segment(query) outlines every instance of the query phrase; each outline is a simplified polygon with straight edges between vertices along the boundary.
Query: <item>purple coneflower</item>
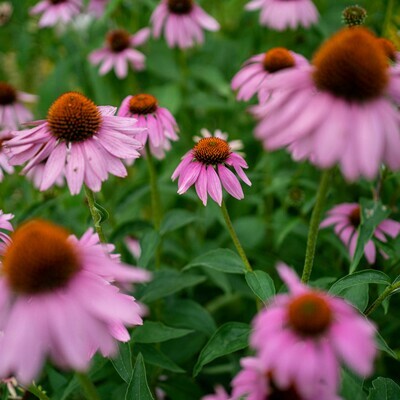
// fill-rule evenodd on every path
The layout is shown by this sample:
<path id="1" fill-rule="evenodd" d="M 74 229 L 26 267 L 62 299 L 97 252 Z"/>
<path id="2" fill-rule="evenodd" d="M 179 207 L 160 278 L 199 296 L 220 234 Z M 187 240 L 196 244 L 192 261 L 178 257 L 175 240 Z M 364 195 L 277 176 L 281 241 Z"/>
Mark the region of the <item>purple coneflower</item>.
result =
<path id="1" fill-rule="evenodd" d="M 65 176 L 71 194 L 78 194 L 84 182 L 92 190 L 96 192 L 100 190 L 102 181 L 106 180 L 109 173 L 124 178 L 128 172 L 120 159 L 130 159 L 139 157 L 142 144 L 133 136 L 143 129 L 134 127 L 134 119 L 115 116 L 116 108 L 108 106 L 98 107 L 89 99 L 77 92 L 67 92 L 60 96 L 50 107 L 46 120 L 33 122 L 34 128 L 12 133 L 14 137 L 6 142 L 6 146 L 11 153 L 10 164 L 19 165 L 29 161 L 23 170 L 24 174 L 47 159 L 43 173 L 40 190 L 46 190 L 54 184 L 60 176 Z"/>
<path id="2" fill-rule="evenodd" d="M 163 30 L 167 43 L 169 47 L 179 47 L 182 49 L 193 47 L 196 43 L 201 45 L 204 41 L 204 36 L 203 29 L 213 31 L 219 30 L 219 25 L 217 21 L 209 15 L 193 0 L 162 0 L 154 11 L 151 17 L 151 22 L 153 26 L 153 34 L 155 38 L 159 38 Z"/>
<path id="3" fill-rule="evenodd" d="M 261 139 L 267 149 L 276 149 L 287 145 L 295 160 L 308 159 L 321 168 L 329 168 L 338 162 L 345 177 L 349 180 L 355 180 L 361 176 L 371 179 L 375 177 L 382 163 L 387 164 L 392 170 L 400 169 L 400 124 L 396 102 L 400 104 L 400 69 L 391 65 L 386 53 L 376 36 L 363 27 L 354 27 L 341 30 L 326 42 L 315 55 L 312 66 L 295 69 L 291 68 L 274 75 L 269 81 L 269 90 L 279 90 L 279 96 L 273 97 L 269 100 L 266 114 L 256 129 L 256 136 Z"/>
<path id="4" fill-rule="evenodd" d="M 99 18 L 103 15 L 104 11 L 105 8 L 109 0 L 90 0 L 90 2 L 88 6 L 88 12 L 92 14 L 96 17 Z"/>
<path id="5" fill-rule="evenodd" d="M 62 228 L 44 220 L 32 220 L 18 228 L 6 242 L 2 260 L 0 311 L 1 315 L 0 328 L 2 332 L 0 343 L 0 376 L 9 376 L 13 374 L 22 384 L 28 384 L 37 377 L 47 356 L 59 367 L 75 369 L 79 371 L 87 370 L 93 353 L 99 351 L 105 356 L 113 356 L 117 350 L 116 341 L 128 341 L 130 336 L 125 326 L 141 325 L 142 321 L 139 307 L 134 298 L 124 294 L 112 283 L 144 282 L 150 279 L 150 275 L 145 271 L 120 263 L 117 256 L 111 253 L 113 246 L 100 244 L 98 236 L 90 229 L 79 239 Z M 1 215 L 0 224 L 8 230 L 8 215 Z"/>
<path id="6" fill-rule="evenodd" d="M 171 146 L 170 141 L 178 141 L 177 133 L 179 130 L 175 119 L 168 109 L 159 106 L 156 98 L 149 94 L 136 94 L 138 95 L 128 96 L 123 100 L 119 109 L 117 115 L 124 117 L 129 117 L 137 120 L 136 127 L 146 128 L 143 132 L 137 135 L 136 139 L 140 141 L 145 147 L 148 142 L 151 153 L 157 158 L 161 159 L 165 157 L 165 151 L 170 150 Z M 145 148 L 140 152 L 145 153 Z"/>
<path id="7" fill-rule="evenodd" d="M 321 222 L 321 229 L 334 224 L 334 231 L 349 250 L 350 256 L 353 259 L 359 235 L 358 228 L 361 222 L 361 210 L 359 204 L 355 203 L 343 203 L 334 207 L 328 211 L 328 217 Z M 400 232 L 400 223 L 391 219 L 385 219 L 375 228 L 374 237 L 383 242 L 387 242 L 386 235 L 390 237 L 395 238 Z M 365 257 L 370 264 L 374 264 L 376 257 L 376 247 L 373 241 L 369 240 L 366 244 L 364 249 Z M 381 253 L 386 259 L 387 255 L 381 250 Z"/>
<path id="8" fill-rule="evenodd" d="M 28 103 L 37 101 L 37 96 L 18 91 L 11 85 L 5 82 L 0 81 L 0 129 L 6 129 L 13 130 L 18 129 L 21 124 L 32 120 L 33 114 L 21 103 L 26 102 Z"/>
<path id="9" fill-rule="evenodd" d="M 333 297 L 324 292 L 312 289 L 301 283 L 298 277 L 289 267 L 281 264 L 278 268 L 279 274 L 289 288 L 289 293 L 277 295 L 271 303 L 257 315 L 253 323 L 254 328 L 250 340 L 252 347 L 257 350 L 257 356 L 261 361 L 265 371 L 273 371 L 275 385 L 281 389 L 287 389 L 294 385 L 299 395 L 307 399 L 316 395 L 318 387 L 315 383 L 320 383 L 328 392 L 336 393 L 340 380 L 340 363 L 344 364 L 359 375 L 366 376 L 373 372 L 373 362 L 377 352 L 374 339 L 375 327 L 352 306 L 342 299 Z"/>
<path id="10" fill-rule="evenodd" d="M 82 0 L 42 0 L 33 7 L 31 8 L 30 13 L 33 14 L 42 14 L 42 15 L 39 21 L 39 27 L 45 27 L 52 26 L 59 22 L 67 23 L 71 21 L 73 17 L 79 14 L 81 10 L 82 6 Z"/>
<path id="11" fill-rule="evenodd" d="M 107 35 L 106 40 L 106 47 L 94 51 L 88 56 L 91 63 L 96 65 L 102 63 L 99 71 L 100 75 L 104 75 L 114 68 L 117 77 L 121 79 L 125 78 L 128 73 L 128 64 L 135 70 L 143 70 L 145 67 L 145 56 L 140 52 L 132 47 L 140 46 L 148 40 L 150 33 L 150 28 L 143 28 L 133 35 L 123 29 L 118 29 L 110 31 Z"/>
<path id="12" fill-rule="evenodd" d="M 318 21 L 318 12 L 315 6 L 311 0 L 252 0 L 244 7 L 248 10 L 256 10 L 261 9 L 260 20 L 260 24 L 279 31 L 289 28 L 294 29 L 300 26 L 307 28 Z"/>
<path id="13" fill-rule="evenodd" d="M 207 202 L 208 193 L 212 199 L 221 206 L 222 202 L 222 185 L 228 193 L 239 200 L 244 198 L 243 190 L 238 179 L 228 167 L 233 167 L 238 176 L 250 187 L 251 183 L 242 168 L 249 168 L 244 158 L 233 150 L 243 147 L 236 141 L 227 143 L 227 135 L 218 130 L 213 135 L 205 129 L 202 132 L 203 137 L 198 139 L 197 143 L 194 148 L 184 155 L 181 162 L 175 170 L 172 176 L 172 181 L 178 178 L 178 193 L 183 195 L 194 183 L 197 194 L 205 206 Z"/>

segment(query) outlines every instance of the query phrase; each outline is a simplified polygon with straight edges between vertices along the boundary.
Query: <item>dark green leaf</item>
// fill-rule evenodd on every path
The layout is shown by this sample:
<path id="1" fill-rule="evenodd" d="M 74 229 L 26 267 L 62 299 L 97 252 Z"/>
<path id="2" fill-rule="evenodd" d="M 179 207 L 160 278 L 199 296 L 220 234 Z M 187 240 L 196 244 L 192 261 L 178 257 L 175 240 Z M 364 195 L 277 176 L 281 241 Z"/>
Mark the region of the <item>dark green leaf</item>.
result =
<path id="1" fill-rule="evenodd" d="M 388 378 L 380 377 L 376 379 L 372 382 L 373 389 L 371 388 L 369 393 L 368 400 L 396 400 L 400 399 L 400 388 L 395 382 Z"/>
<path id="2" fill-rule="evenodd" d="M 275 288 L 274 283 L 271 277 L 265 272 L 260 270 L 256 270 L 251 272 L 246 273 L 245 277 L 246 281 L 250 288 L 258 298 L 265 302 L 270 298 L 275 295 Z"/>
<path id="3" fill-rule="evenodd" d="M 353 286 L 343 290 L 340 295 L 340 296 L 352 304 L 361 312 L 365 310 L 368 304 L 369 300 L 369 287 L 366 283 L 361 285 Z"/>
<path id="4" fill-rule="evenodd" d="M 363 384 L 362 380 L 358 377 L 353 374 L 349 371 L 345 370 L 342 370 L 342 380 L 341 391 L 340 393 L 343 399 L 360 400 L 366 400 L 367 397 L 362 388 Z"/>
<path id="5" fill-rule="evenodd" d="M 146 372 L 142 354 L 139 353 L 136 360 L 131 379 L 129 383 L 125 397 L 125 400 L 154 400 L 149 388 L 147 381 Z"/>
<path id="6" fill-rule="evenodd" d="M 138 261 L 138 265 L 144 268 L 147 268 L 151 259 L 153 258 L 156 251 L 157 247 L 160 242 L 160 237 L 157 232 L 152 230 L 146 233 L 143 237 L 140 242 L 141 246 L 141 255 Z"/>
<path id="7" fill-rule="evenodd" d="M 193 222 L 197 218 L 195 214 L 186 210 L 180 209 L 175 209 L 177 210 L 172 210 L 166 214 L 162 222 L 160 229 L 160 234 L 163 235 L 168 232 L 175 230 Z"/>
<path id="8" fill-rule="evenodd" d="M 192 330 L 184 329 L 173 328 L 165 325 L 160 322 L 149 321 L 145 321 L 143 325 L 136 328 L 135 329 L 132 335 L 132 339 L 137 343 L 158 343 L 181 337 L 193 332 Z"/>
<path id="9" fill-rule="evenodd" d="M 235 322 L 231 322 L 223 325 L 216 331 L 202 350 L 194 369 L 193 375 L 196 377 L 203 367 L 205 365 L 217 358 L 234 352 L 247 347 L 248 345 L 248 339 L 250 332 L 250 328 L 247 324 Z"/>
<path id="10" fill-rule="evenodd" d="M 132 356 L 130 347 L 129 343 L 118 342 L 118 346 L 119 350 L 118 355 L 114 358 L 110 359 L 115 369 L 122 379 L 127 383 L 129 383 L 132 376 Z"/>
<path id="11" fill-rule="evenodd" d="M 246 270 L 242 260 L 236 253 L 229 249 L 215 249 L 203 254 L 195 259 L 185 266 L 184 270 L 199 266 L 214 269 L 223 272 L 228 273 L 241 274 L 245 272 Z"/>
<path id="12" fill-rule="evenodd" d="M 369 199 L 360 199 L 361 207 L 361 223 L 359 227 L 359 235 L 355 252 L 352 262 L 350 266 L 350 273 L 354 272 L 358 265 L 364 252 L 364 248 L 368 241 L 371 239 L 376 228 L 391 212 L 379 202 L 374 201 Z"/>
<path id="13" fill-rule="evenodd" d="M 376 335 L 376 340 L 377 348 L 382 351 L 386 352 L 388 354 L 392 357 L 396 359 L 398 359 L 397 354 L 390 348 L 385 340 L 380 334 L 377 330 Z"/>

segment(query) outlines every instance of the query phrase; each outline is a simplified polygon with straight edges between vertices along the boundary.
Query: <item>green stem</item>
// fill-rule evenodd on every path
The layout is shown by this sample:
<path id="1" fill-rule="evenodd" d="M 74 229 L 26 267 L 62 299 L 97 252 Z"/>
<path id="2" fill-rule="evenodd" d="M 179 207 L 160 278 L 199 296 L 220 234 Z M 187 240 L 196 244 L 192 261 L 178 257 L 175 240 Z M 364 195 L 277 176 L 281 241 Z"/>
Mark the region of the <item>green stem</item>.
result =
<path id="1" fill-rule="evenodd" d="M 155 167 L 153 157 L 147 140 L 146 147 L 146 157 L 150 178 L 151 193 L 152 213 L 154 228 L 159 232 L 162 216 L 161 217 L 160 197 L 158 187 L 157 177 L 157 173 Z"/>
<path id="2" fill-rule="evenodd" d="M 368 308 L 365 312 L 365 315 L 368 316 L 378 308 L 386 298 L 390 296 L 393 292 L 394 291 L 400 288 L 400 282 L 397 282 L 387 287 L 382 293 Z"/>
<path id="3" fill-rule="evenodd" d="M 309 280 L 311 275 L 315 253 L 319 227 L 320 221 L 325 200 L 329 186 L 331 174 L 329 169 L 323 172 L 317 194 L 316 202 L 313 209 L 310 222 L 308 235 L 307 244 L 304 267 L 303 268 L 302 278 L 301 279 L 303 283 L 307 283 Z"/>
<path id="4" fill-rule="evenodd" d="M 393 13 L 394 5 L 394 0 L 388 0 L 385 17 L 382 29 L 381 37 L 387 37 L 389 33 L 389 30 L 392 17 Z"/>
<path id="5" fill-rule="evenodd" d="M 100 398 L 95 387 L 93 383 L 85 373 L 77 372 L 76 371 L 76 376 L 85 394 L 87 400 L 100 400 Z"/>
<path id="6" fill-rule="evenodd" d="M 90 189 L 85 185 L 84 184 L 85 192 L 90 211 L 96 231 L 98 235 L 100 240 L 102 243 L 106 243 L 105 237 L 102 228 L 101 223 L 102 217 L 100 212 L 96 205 L 94 197 L 93 191 Z"/>
<path id="7" fill-rule="evenodd" d="M 246 268 L 249 272 L 252 272 L 253 270 L 250 264 L 243 248 L 235 231 L 229 215 L 224 201 L 222 199 L 221 207 L 222 213 L 224 217 L 228 230 L 235 246 L 239 255 L 243 261 L 244 264 Z"/>
<path id="8" fill-rule="evenodd" d="M 44 391 L 38 387 L 33 384 L 26 390 L 36 396 L 38 399 L 43 400 L 50 400 L 50 398 L 46 395 Z"/>

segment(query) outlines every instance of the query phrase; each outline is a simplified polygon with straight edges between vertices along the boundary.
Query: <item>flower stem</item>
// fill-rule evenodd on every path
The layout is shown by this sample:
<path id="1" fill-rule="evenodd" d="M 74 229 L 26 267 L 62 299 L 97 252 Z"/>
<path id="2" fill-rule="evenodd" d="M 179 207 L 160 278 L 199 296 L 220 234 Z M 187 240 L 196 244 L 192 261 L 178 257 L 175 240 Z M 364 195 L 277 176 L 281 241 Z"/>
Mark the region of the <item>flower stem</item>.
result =
<path id="1" fill-rule="evenodd" d="M 160 227 L 162 217 L 161 216 L 160 197 L 158 187 L 157 179 L 157 175 L 152 154 L 150 150 L 149 144 L 147 141 L 146 146 L 146 158 L 148 166 L 150 178 L 151 192 L 152 214 L 154 227 L 158 232 Z"/>
<path id="2" fill-rule="evenodd" d="M 247 270 L 247 271 L 252 272 L 253 270 L 250 264 L 243 248 L 235 231 L 233 226 L 224 201 L 222 199 L 221 207 L 222 213 L 224 217 L 228 230 L 235 246 L 239 255 L 241 258 Z"/>
<path id="3" fill-rule="evenodd" d="M 100 398 L 97 392 L 96 388 L 93 383 L 85 373 L 80 372 L 76 372 L 76 376 L 85 394 L 87 400 L 100 400 Z"/>
<path id="4" fill-rule="evenodd" d="M 316 202 L 313 209 L 310 221 L 307 243 L 306 253 L 305 257 L 305 261 L 301 280 L 306 284 L 309 280 L 311 275 L 315 253 L 316 246 L 320 221 L 325 200 L 329 186 L 331 174 L 331 170 L 327 170 L 323 172 L 317 194 Z"/>
<path id="5" fill-rule="evenodd" d="M 42 389 L 33 384 L 26 390 L 31 393 L 39 399 L 42 400 L 50 400 L 50 399 Z"/>
<path id="6" fill-rule="evenodd" d="M 102 228 L 101 224 L 102 216 L 99 210 L 96 206 L 93 191 L 90 189 L 85 185 L 84 184 L 85 192 L 90 211 L 97 234 L 98 234 L 99 238 L 102 243 L 106 243 L 105 237 Z"/>
<path id="7" fill-rule="evenodd" d="M 400 282 L 397 282 L 387 287 L 377 299 L 369 306 L 365 312 L 365 315 L 368 316 L 378 308 L 386 298 L 390 296 L 394 291 L 400 288 Z"/>

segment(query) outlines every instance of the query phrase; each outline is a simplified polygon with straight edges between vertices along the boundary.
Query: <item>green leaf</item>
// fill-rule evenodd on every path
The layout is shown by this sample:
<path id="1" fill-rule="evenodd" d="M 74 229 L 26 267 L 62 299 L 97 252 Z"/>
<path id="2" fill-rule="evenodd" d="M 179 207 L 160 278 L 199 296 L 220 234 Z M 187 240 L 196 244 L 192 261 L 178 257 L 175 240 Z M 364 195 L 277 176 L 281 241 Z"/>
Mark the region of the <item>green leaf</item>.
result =
<path id="1" fill-rule="evenodd" d="M 242 260 L 236 253 L 229 249 L 215 249 L 203 254 L 195 259 L 185 266 L 183 270 L 187 270 L 194 267 L 204 267 L 214 269 L 221 272 L 237 274 L 243 274 L 246 270 Z"/>
<path id="2" fill-rule="evenodd" d="M 392 357 L 396 359 L 398 359 L 397 354 L 390 348 L 385 340 L 377 330 L 376 335 L 376 340 L 377 348 L 382 351 L 386 352 L 388 354 Z"/>
<path id="3" fill-rule="evenodd" d="M 359 235 L 355 252 L 352 262 L 350 266 L 350 273 L 354 272 L 358 265 L 364 252 L 364 248 L 368 241 L 371 239 L 376 228 L 390 213 L 390 210 L 389 210 L 379 202 L 374 201 L 369 199 L 360 199 L 361 207 L 361 223 L 359 227 Z"/>
<path id="4" fill-rule="evenodd" d="M 358 285 L 367 284 L 382 284 L 387 286 L 391 283 L 389 277 L 384 273 L 380 271 L 368 269 L 364 270 L 350 274 L 340 279 L 331 286 L 329 292 L 334 295 L 338 295 L 344 290 Z"/>
<path id="5" fill-rule="evenodd" d="M 352 373 L 346 370 L 342 370 L 342 378 L 341 389 L 340 393 L 343 398 L 344 399 L 359 400 L 366 400 L 366 395 L 363 390 L 362 385 L 363 387 L 363 381 Z"/>
<path id="6" fill-rule="evenodd" d="M 135 344 L 134 348 L 134 352 L 140 352 L 144 357 L 147 363 L 163 369 L 177 373 L 184 373 L 185 371 L 178 365 L 166 355 L 162 352 L 154 347 L 153 345 L 145 344 Z"/>
<path id="7" fill-rule="evenodd" d="M 130 347 L 129 343 L 118 342 L 118 346 L 119 350 L 118 355 L 114 358 L 110 359 L 115 369 L 122 379 L 127 383 L 129 383 L 132 375 L 132 356 Z"/>
<path id="8" fill-rule="evenodd" d="M 217 358 L 234 352 L 247 347 L 248 345 L 248 339 L 250 332 L 250 328 L 248 324 L 235 322 L 231 322 L 223 325 L 216 331 L 202 350 L 194 368 L 193 377 L 197 376 L 203 367 L 205 365 Z"/>
<path id="9" fill-rule="evenodd" d="M 142 354 L 139 353 L 136 360 L 135 366 L 133 370 L 132 376 L 128 386 L 127 391 L 125 395 L 125 400 L 154 400 L 149 388 L 147 381 L 146 372 Z"/>
<path id="10" fill-rule="evenodd" d="M 352 304 L 361 312 L 365 310 L 368 304 L 369 300 L 369 287 L 366 283 L 361 285 L 353 286 L 346 289 L 341 292 L 340 296 L 347 301 Z"/>
<path id="11" fill-rule="evenodd" d="M 250 288 L 258 298 L 265 302 L 270 298 L 275 295 L 275 288 L 274 283 L 270 275 L 263 271 L 259 270 L 257 270 L 250 272 L 246 273 L 245 278 L 247 283 Z"/>
<path id="12" fill-rule="evenodd" d="M 400 388 L 392 379 L 381 377 L 379 377 L 372 382 L 373 388 L 370 388 L 368 400 L 396 400 L 400 399 Z"/>
<path id="13" fill-rule="evenodd" d="M 153 258 L 156 251 L 157 247 L 160 242 L 160 236 L 156 231 L 152 230 L 146 233 L 145 233 L 143 237 L 140 242 L 141 248 L 141 255 L 138 261 L 138 265 L 144 268 L 147 268 L 151 259 Z"/>
<path id="14" fill-rule="evenodd" d="M 172 210 L 166 214 L 162 222 L 160 229 L 160 234 L 163 235 L 168 232 L 178 229 L 195 221 L 197 218 L 195 214 L 186 210 L 180 209 L 175 209 L 177 210 Z"/>
<path id="15" fill-rule="evenodd" d="M 132 335 L 132 339 L 137 343 L 158 343 L 185 336 L 193 331 L 193 330 L 174 328 L 167 326 L 160 322 L 149 321 L 145 321 L 143 325 L 136 328 L 135 329 Z"/>
<path id="16" fill-rule="evenodd" d="M 194 286 L 206 280 L 205 276 L 194 275 L 187 273 L 182 273 L 174 270 L 166 269 L 154 272 L 153 280 L 146 285 L 139 299 L 144 302 L 151 302 L 163 298 L 180 291 L 186 288 Z"/>

